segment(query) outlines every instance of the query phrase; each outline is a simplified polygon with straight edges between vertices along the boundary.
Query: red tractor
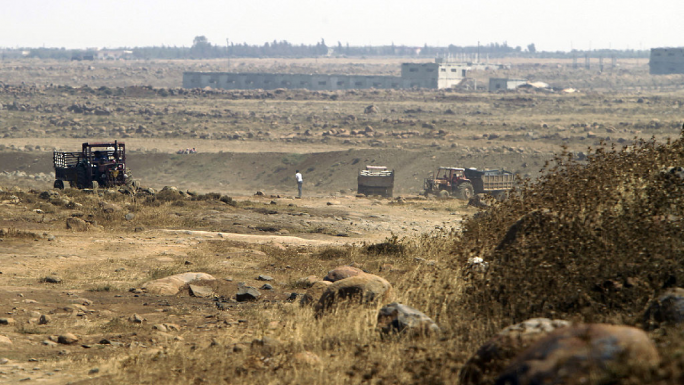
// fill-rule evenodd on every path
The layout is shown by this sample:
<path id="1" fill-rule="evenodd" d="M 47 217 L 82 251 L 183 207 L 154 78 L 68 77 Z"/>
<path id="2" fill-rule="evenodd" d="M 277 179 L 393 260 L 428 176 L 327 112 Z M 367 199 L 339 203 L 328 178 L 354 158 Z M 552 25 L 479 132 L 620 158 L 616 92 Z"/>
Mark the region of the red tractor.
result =
<path id="1" fill-rule="evenodd" d="M 510 172 L 503 170 L 478 170 L 473 168 L 439 167 L 436 176 L 425 179 L 424 186 L 424 192 L 427 197 L 430 193 L 446 197 L 453 196 L 458 199 L 468 200 L 476 194 L 485 193 L 489 194 L 499 199 L 504 199 L 510 189 L 514 188 L 515 180 L 515 176 Z"/>
<path id="2" fill-rule="evenodd" d="M 127 184 L 129 177 L 127 173 L 126 164 L 125 144 L 116 141 L 104 143 L 83 143 L 81 152 L 70 152 L 54 151 L 53 158 L 55 173 L 54 188 L 64 189 L 64 182 L 69 182 L 70 186 L 82 189 L 93 188 L 93 182 L 97 182 L 100 187 L 109 187 Z"/>

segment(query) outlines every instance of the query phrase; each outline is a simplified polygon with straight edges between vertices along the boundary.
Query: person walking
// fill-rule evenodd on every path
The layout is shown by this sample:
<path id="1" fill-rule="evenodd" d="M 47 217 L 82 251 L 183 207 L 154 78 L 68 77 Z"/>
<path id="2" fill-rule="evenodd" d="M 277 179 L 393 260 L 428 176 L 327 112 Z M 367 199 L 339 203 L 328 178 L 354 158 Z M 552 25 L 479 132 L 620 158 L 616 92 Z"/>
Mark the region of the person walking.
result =
<path id="1" fill-rule="evenodd" d="M 298 198 L 301 198 L 302 196 L 302 190 L 303 180 L 302 175 L 299 170 L 296 170 L 296 172 L 295 177 L 297 182 L 298 188 Z"/>

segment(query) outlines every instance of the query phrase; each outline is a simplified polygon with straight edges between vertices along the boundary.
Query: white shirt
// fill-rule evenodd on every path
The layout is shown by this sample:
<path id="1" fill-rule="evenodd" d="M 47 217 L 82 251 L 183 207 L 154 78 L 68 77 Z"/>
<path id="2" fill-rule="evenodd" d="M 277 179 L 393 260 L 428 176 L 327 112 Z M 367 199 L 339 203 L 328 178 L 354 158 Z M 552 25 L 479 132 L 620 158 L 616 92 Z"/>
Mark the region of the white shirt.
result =
<path id="1" fill-rule="evenodd" d="M 303 182 L 303 179 L 301 173 L 296 173 L 295 178 L 296 176 L 296 181 L 299 183 Z"/>

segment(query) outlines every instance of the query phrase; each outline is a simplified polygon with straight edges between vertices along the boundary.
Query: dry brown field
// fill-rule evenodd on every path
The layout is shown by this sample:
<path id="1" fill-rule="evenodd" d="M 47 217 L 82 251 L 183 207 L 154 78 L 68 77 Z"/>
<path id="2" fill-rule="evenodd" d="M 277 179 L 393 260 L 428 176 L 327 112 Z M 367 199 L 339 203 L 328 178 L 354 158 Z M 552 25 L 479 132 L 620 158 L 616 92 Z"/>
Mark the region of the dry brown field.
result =
<path id="1" fill-rule="evenodd" d="M 0 62 L 0 382 L 61 384 L 144 383 L 456 383 L 459 371 L 478 347 L 506 325 L 537 317 L 638 326 L 642 309 L 667 282 L 666 267 L 681 281 L 684 274 L 668 262 L 681 260 L 680 236 L 681 190 L 674 188 L 658 200 L 640 201 L 640 192 L 664 182 L 657 176 L 661 167 L 681 165 L 680 147 L 641 151 L 642 140 L 663 144 L 680 139 L 684 117 L 684 75 L 649 76 L 646 60 L 619 60 L 617 68 L 572 69 L 572 61 L 507 59 L 510 69 L 475 71 L 468 86 L 453 90 L 260 91 L 182 90 L 182 71 L 254 71 L 398 75 L 401 59 L 322 58 L 318 59 L 232 59 L 228 61 L 143 61 L 75 62 L 21 60 Z M 322 279 L 333 267 L 351 265 L 384 278 L 393 286 L 393 300 L 412 306 L 436 320 L 442 332 L 421 338 L 383 336 L 377 329 L 379 301 L 368 306 L 341 308 L 321 317 L 299 301 L 310 285 L 302 278 Z M 147 192 L 52 190 L 52 150 L 78 151 L 83 141 L 125 141 L 130 168 Z M 460 200 L 422 197 L 423 179 L 440 166 L 503 168 L 520 175 L 522 196 L 488 209 L 477 209 Z M 561 262 L 544 245 L 595 261 L 603 256 L 630 255 L 584 272 L 587 289 L 566 270 L 542 269 L 514 263 L 494 251 L 508 229 L 523 215 L 544 208 L 558 213 L 565 225 L 553 237 L 527 241 L 518 252 L 539 267 Z M 384 165 L 396 170 L 394 198 L 356 197 L 356 174 L 365 165 Z M 520 77 L 576 92 L 534 90 L 488 93 L 480 89 L 490 77 Z M 217 279 L 181 286 L 177 294 L 163 295 L 142 289 L 149 281 L 187 272 L 209 273 Z M 676 358 L 653 369 L 649 377 L 625 377 L 624 383 L 677 383 L 682 377 Z M 663 357 L 682 357 L 681 331 L 658 329 L 650 335 Z M 599 233 L 581 253 L 553 244 L 586 235 L 579 224 Z M 563 283 L 591 299 L 568 307 L 553 295 L 564 292 Z M 468 259 L 478 256 L 491 264 L 492 272 L 484 278 L 467 272 Z M 658 266 L 641 267 L 644 250 L 630 240 L 649 238 Z M 244 284 L 260 290 L 260 299 L 238 302 L 235 295 Z M 522 288 L 512 298 L 501 284 L 507 276 Z M 297 168 L 304 176 L 304 199 L 295 199 Z M 625 217 L 636 200 L 652 212 Z M 590 162 L 596 147 L 619 154 Z M 604 282 L 620 281 L 620 291 L 604 292 Z M 83 221 L 82 231 L 65 226 L 73 217 Z M 198 154 L 176 154 L 184 148 L 197 148 Z M 595 181 L 604 175 L 612 193 Z M 637 289 L 623 289 L 634 274 Z M 211 294 L 193 293 L 199 285 Z"/>

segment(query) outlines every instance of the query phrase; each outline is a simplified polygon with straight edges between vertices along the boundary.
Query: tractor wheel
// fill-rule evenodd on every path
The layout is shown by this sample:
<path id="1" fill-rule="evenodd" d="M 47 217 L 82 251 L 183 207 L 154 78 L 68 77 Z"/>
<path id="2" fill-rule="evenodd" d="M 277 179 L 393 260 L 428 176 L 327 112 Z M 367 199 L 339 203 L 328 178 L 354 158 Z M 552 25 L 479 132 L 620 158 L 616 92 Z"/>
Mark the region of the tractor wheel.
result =
<path id="1" fill-rule="evenodd" d="M 443 199 L 448 199 L 450 196 L 451 195 L 448 190 L 440 190 L 439 193 L 439 197 Z"/>
<path id="2" fill-rule="evenodd" d="M 87 164 L 81 163 L 76 166 L 77 188 L 82 189 L 92 189 L 93 185 L 92 180 L 89 179 L 87 175 Z"/>
<path id="3" fill-rule="evenodd" d="M 60 190 L 64 189 L 64 182 L 62 180 L 58 179 L 56 179 L 53 186 L 56 189 L 60 189 Z"/>
<path id="4" fill-rule="evenodd" d="M 455 194 L 456 198 L 467 201 L 474 196 L 474 190 L 472 184 L 467 182 L 464 182 L 457 186 Z"/>

